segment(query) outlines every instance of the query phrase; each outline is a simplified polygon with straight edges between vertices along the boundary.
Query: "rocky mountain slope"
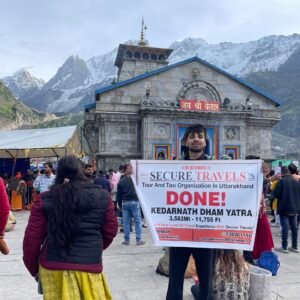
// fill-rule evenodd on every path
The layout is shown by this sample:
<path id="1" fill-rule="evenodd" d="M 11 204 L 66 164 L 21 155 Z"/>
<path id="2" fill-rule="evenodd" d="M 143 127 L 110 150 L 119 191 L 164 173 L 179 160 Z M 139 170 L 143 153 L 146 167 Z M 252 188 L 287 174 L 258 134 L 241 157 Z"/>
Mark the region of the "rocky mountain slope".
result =
<path id="1" fill-rule="evenodd" d="M 7 87 L 0 81 L 0 130 L 4 130 L 13 129 L 24 127 L 31 127 L 42 122 L 52 120 L 56 118 L 56 116 L 50 114 L 37 111 L 28 107 L 23 103 L 15 98 Z"/>
<path id="2" fill-rule="evenodd" d="M 300 133 L 300 86 L 299 82 L 300 74 L 300 48 L 294 52 L 285 63 L 280 66 L 276 72 L 274 71 L 257 72 L 248 75 L 245 79 L 249 82 L 264 89 L 271 94 L 279 98 L 281 102 L 282 119 L 274 128 L 277 132 L 293 138 L 298 138 Z"/>

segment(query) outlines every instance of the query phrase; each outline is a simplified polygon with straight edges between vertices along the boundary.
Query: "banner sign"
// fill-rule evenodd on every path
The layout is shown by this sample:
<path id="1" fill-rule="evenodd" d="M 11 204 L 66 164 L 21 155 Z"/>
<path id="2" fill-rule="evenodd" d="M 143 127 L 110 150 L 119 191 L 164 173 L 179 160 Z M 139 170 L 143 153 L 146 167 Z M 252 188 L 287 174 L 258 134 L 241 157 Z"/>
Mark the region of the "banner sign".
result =
<path id="1" fill-rule="evenodd" d="M 254 242 L 262 190 L 263 175 L 261 171 L 262 160 L 241 160 L 163 161 L 137 160 L 131 162 L 133 169 L 132 178 L 155 245 L 162 246 L 169 246 L 252 250 Z"/>
<path id="2" fill-rule="evenodd" d="M 220 111 L 220 103 L 217 101 L 196 100 L 182 100 L 184 99 L 180 100 L 180 109 L 184 110 L 197 111 Z"/>

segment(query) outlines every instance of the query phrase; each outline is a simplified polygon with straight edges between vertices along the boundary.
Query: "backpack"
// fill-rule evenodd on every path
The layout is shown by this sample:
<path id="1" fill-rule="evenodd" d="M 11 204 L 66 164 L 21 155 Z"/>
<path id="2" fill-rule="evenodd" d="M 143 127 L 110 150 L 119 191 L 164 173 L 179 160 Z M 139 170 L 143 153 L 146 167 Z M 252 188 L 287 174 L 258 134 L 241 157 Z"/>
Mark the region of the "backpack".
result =
<path id="1" fill-rule="evenodd" d="M 277 272 L 280 266 L 280 263 L 278 257 L 276 253 L 271 251 L 265 251 L 263 252 L 262 252 L 257 262 L 258 266 L 271 272 L 273 276 L 277 275 Z"/>

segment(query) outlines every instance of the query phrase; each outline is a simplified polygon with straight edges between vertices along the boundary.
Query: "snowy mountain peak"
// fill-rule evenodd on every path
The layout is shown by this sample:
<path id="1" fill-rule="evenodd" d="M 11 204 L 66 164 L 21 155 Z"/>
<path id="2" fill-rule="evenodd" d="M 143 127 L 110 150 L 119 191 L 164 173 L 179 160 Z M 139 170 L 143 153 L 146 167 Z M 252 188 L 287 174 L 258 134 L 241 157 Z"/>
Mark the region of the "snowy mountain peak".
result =
<path id="1" fill-rule="evenodd" d="M 198 38 L 193 38 L 189 37 L 182 40 L 179 40 L 172 43 L 169 47 L 169 48 L 174 49 L 188 49 L 188 51 L 193 50 L 191 49 L 196 49 L 205 45 L 208 44 L 204 39 Z"/>
<path id="2" fill-rule="evenodd" d="M 28 69 L 25 68 L 21 68 L 12 75 L 14 76 L 19 76 L 25 74 L 31 76 L 30 72 L 26 70 Z"/>
<path id="3" fill-rule="evenodd" d="M 88 60 L 86 64 L 88 69 L 89 69 L 90 75 L 89 80 L 89 84 L 95 84 L 99 83 L 103 80 L 108 78 L 112 79 L 115 75 L 116 77 L 117 69 L 114 65 L 115 60 L 117 55 L 118 48 L 115 48 L 114 50 L 102 55 L 95 56 Z"/>
<path id="4" fill-rule="evenodd" d="M 45 83 L 43 79 L 39 79 L 35 77 L 27 70 L 23 68 L 15 72 L 12 76 L 8 76 L 1 79 L 1 80 L 5 85 L 7 87 L 11 90 L 14 96 L 18 99 L 20 98 L 21 100 L 25 99 L 31 94 L 36 94 L 40 92 Z"/>
<path id="5" fill-rule="evenodd" d="M 16 71 L 13 75 L 14 76 L 9 76 L 4 78 L 3 81 L 5 81 L 5 79 L 12 80 L 18 83 L 19 87 L 23 86 L 25 88 L 31 87 L 35 87 L 41 89 L 45 83 L 46 82 L 42 79 L 37 78 L 32 75 L 29 71 L 24 68 L 19 69 L 21 70 Z"/>
<path id="6" fill-rule="evenodd" d="M 54 77 L 50 79 L 44 87 L 43 90 L 56 89 L 71 89 L 79 87 L 85 85 L 85 83 L 88 79 L 90 75 L 89 71 L 84 60 L 78 56 L 71 55 L 66 61 L 58 70 Z"/>
<path id="7" fill-rule="evenodd" d="M 236 43 L 224 42 L 217 44 L 210 44 L 201 39 L 197 39 L 189 38 L 182 41 L 171 44 L 170 48 L 174 49 L 169 58 L 170 63 L 174 63 L 197 55 L 200 58 L 207 61 L 212 64 L 232 74 L 240 76 L 244 76 L 250 73 L 260 71 L 276 71 L 280 66 L 286 62 L 290 55 L 292 55 L 300 46 L 300 34 L 294 34 L 290 36 L 285 36 L 281 35 L 277 36 L 270 36 L 264 37 L 258 40 L 245 43 Z"/>

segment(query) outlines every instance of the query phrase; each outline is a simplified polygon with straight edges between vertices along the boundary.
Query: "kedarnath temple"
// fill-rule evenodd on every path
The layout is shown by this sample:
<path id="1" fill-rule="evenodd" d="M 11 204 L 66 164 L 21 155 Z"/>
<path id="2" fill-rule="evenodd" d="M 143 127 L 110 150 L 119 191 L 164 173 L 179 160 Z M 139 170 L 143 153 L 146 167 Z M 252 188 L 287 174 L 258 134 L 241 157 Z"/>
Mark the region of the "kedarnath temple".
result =
<path id="1" fill-rule="evenodd" d="M 224 154 L 230 155 L 235 159 L 241 159 L 250 154 L 255 154 L 264 159 L 272 158 L 271 148 L 272 128 L 280 119 L 279 105 L 273 97 L 242 80 L 207 62 L 198 57 L 194 57 L 169 65 L 167 60 L 173 49 L 156 48 L 148 45 L 144 38 L 142 25 L 141 39 L 138 45 L 132 45 L 120 44 L 115 63 L 118 68 L 117 82 L 95 91 L 95 102 L 85 107 L 85 118 L 84 131 L 97 162 L 97 166 L 103 168 L 116 167 L 132 159 L 171 159 L 181 156 L 185 146 L 181 141 L 186 127 L 200 122 L 206 129 L 207 133 L 207 153 L 217 159 Z"/>

